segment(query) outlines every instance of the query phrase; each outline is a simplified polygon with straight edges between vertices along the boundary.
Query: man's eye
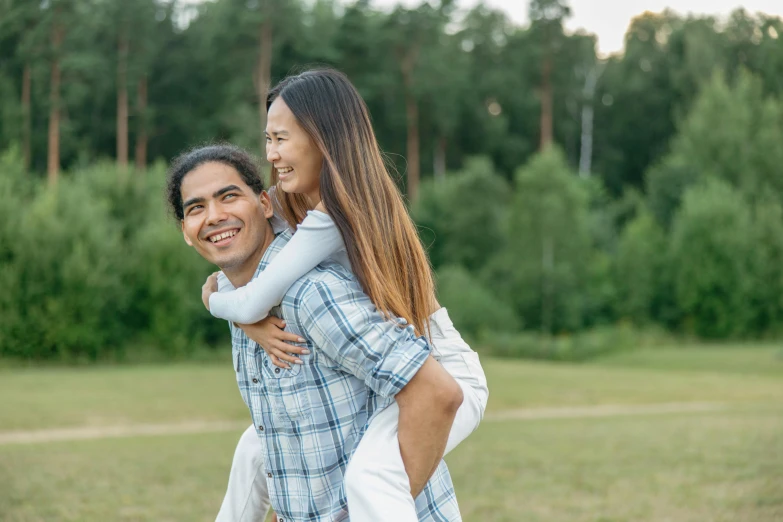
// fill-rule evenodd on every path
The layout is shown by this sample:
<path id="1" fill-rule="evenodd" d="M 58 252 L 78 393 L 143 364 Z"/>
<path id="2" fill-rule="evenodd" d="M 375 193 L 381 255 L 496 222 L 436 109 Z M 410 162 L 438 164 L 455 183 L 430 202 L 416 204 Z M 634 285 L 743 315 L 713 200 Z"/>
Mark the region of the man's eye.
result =
<path id="1" fill-rule="evenodd" d="M 201 205 L 194 205 L 196 206 L 189 207 L 188 211 L 187 209 L 187 214 L 191 214 L 195 212 L 196 211 L 200 210 L 204 207 Z"/>
<path id="2" fill-rule="evenodd" d="M 224 200 L 227 199 L 231 198 L 236 197 L 236 194 L 232 194 L 232 193 L 230 194 L 226 194 L 224 198 Z"/>

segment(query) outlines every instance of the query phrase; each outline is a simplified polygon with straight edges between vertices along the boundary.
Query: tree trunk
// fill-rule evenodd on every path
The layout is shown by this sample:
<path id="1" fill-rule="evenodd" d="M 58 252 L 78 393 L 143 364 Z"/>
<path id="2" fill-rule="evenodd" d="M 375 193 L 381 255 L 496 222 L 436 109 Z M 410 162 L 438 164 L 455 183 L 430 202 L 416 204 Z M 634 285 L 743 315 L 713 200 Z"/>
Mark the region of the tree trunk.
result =
<path id="1" fill-rule="evenodd" d="M 554 301 L 553 282 L 552 278 L 554 270 L 554 244 L 553 239 L 549 236 L 544 236 L 542 243 L 542 292 L 541 327 L 543 335 L 549 335 L 552 333 Z"/>
<path id="2" fill-rule="evenodd" d="M 60 91 L 61 75 L 59 58 L 59 54 L 64 35 L 64 31 L 61 25 L 57 21 L 52 25 L 51 39 L 51 43 L 54 55 L 51 66 L 50 95 L 50 109 L 48 133 L 48 144 L 47 175 L 49 186 L 56 186 L 58 180 L 60 165 L 60 139 L 59 132 L 60 110 Z"/>
<path id="3" fill-rule="evenodd" d="M 117 92 L 117 116 L 116 143 L 117 163 L 122 169 L 127 168 L 128 164 L 128 100 L 127 77 L 128 44 L 127 29 L 123 28 L 118 40 Z"/>
<path id="4" fill-rule="evenodd" d="M 407 138 L 407 170 L 408 174 L 407 179 L 408 183 L 407 187 L 408 197 L 411 203 L 415 202 L 418 196 L 420 176 L 419 124 L 418 126 L 419 113 L 417 101 L 412 93 L 408 92 L 406 95 Z"/>
<path id="5" fill-rule="evenodd" d="M 579 167 L 579 176 L 585 178 L 590 177 L 591 167 L 593 136 L 592 136 L 594 112 L 592 100 L 588 100 L 582 107 L 582 121 L 581 144 Z"/>
<path id="6" fill-rule="evenodd" d="M 136 138 L 135 155 L 135 165 L 137 170 L 141 171 L 146 167 L 147 161 L 147 143 L 148 139 L 147 130 L 147 76 L 143 74 L 139 80 L 137 88 L 137 105 L 136 109 L 137 113 L 138 129 Z"/>
<path id="7" fill-rule="evenodd" d="M 447 140 L 445 136 L 441 135 L 437 140 L 434 153 L 434 175 L 436 179 L 441 180 L 445 179 L 446 167 Z"/>
<path id="8" fill-rule="evenodd" d="M 581 145 L 579 165 L 579 173 L 581 177 L 589 177 L 591 172 L 591 165 L 593 145 L 594 99 L 593 101 L 597 81 L 603 70 L 602 66 L 597 66 L 590 69 L 586 77 L 583 92 L 582 122 L 581 129 Z"/>
<path id="9" fill-rule="evenodd" d="M 552 143 L 553 135 L 553 97 L 551 81 L 551 56 L 548 51 L 543 59 L 542 66 L 541 105 L 541 116 L 540 129 L 541 135 L 540 146 L 540 150 L 544 150 Z"/>
<path id="10" fill-rule="evenodd" d="M 273 33 L 272 21 L 268 9 L 260 26 L 259 39 L 259 51 L 256 87 L 259 100 L 260 153 L 261 157 L 265 159 L 266 142 L 265 133 L 267 118 L 267 110 L 266 103 L 271 81 L 271 76 Z"/>
<path id="11" fill-rule="evenodd" d="M 406 146 L 407 166 L 407 193 L 410 203 L 416 202 L 418 196 L 420 177 L 420 160 L 419 117 L 418 104 L 413 89 L 414 82 L 413 73 L 417 52 L 411 49 L 404 57 L 401 62 L 401 69 L 405 90 L 406 119 L 407 123 L 407 142 Z"/>
<path id="12" fill-rule="evenodd" d="M 21 100 L 23 121 L 22 122 L 22 141 L 24 168 L 26 172 L 30 170 L 31 162 L 31 68 L 29 62 L 26 62 L 23 69 L 22 90 L 22 96 Z"/>

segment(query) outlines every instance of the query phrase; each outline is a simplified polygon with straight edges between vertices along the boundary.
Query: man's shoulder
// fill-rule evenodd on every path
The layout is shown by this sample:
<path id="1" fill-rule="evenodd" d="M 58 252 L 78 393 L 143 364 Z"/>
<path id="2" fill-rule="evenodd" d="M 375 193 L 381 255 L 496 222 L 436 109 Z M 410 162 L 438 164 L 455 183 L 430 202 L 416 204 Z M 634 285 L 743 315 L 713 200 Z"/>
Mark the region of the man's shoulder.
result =
<path id="1" fill-rule="evenodd" d="M 334 261 L 327 260 L 321 263 L 298 279 L 291 288 L 289 292 L 300 293 L 313 290 L 318 287 L 343 287 L 347 290 L 361 291 L 361 287 L 355 275 L 340 264 Z"/>

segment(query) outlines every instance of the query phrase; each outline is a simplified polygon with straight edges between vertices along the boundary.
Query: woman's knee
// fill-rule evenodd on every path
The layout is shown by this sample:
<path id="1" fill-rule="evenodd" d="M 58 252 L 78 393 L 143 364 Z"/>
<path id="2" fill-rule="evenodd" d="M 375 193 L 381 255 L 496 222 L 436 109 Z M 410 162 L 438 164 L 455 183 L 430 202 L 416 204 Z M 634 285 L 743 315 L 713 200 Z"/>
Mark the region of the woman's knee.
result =
<path id="1" fill-rule="evenodd" d="M 240 438 L 235 451 L 234 461 L 237 462 L 250 464 L 254 466 L 259 466 L 263 464 L 264 460 L 263 447 L 255 430 L 255 427 L 251 425 L 242 435 Z"/>

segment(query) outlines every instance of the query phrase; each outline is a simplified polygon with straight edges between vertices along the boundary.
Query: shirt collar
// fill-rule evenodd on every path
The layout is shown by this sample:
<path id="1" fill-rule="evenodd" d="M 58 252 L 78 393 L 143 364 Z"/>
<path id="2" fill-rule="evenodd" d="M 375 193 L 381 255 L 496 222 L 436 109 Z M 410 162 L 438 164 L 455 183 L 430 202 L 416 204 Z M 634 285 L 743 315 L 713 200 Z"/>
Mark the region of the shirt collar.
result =
<path id="1" fill-rule="evenodd" d="M 275 235 L 275 237 L 266 250 L 261 259 L 255 273 L 254 278 L 258 276 L 263 270 L 265 270 L 274 258 L 288 242 L 291 236 L 290 232 L 284 231 Z"/>

